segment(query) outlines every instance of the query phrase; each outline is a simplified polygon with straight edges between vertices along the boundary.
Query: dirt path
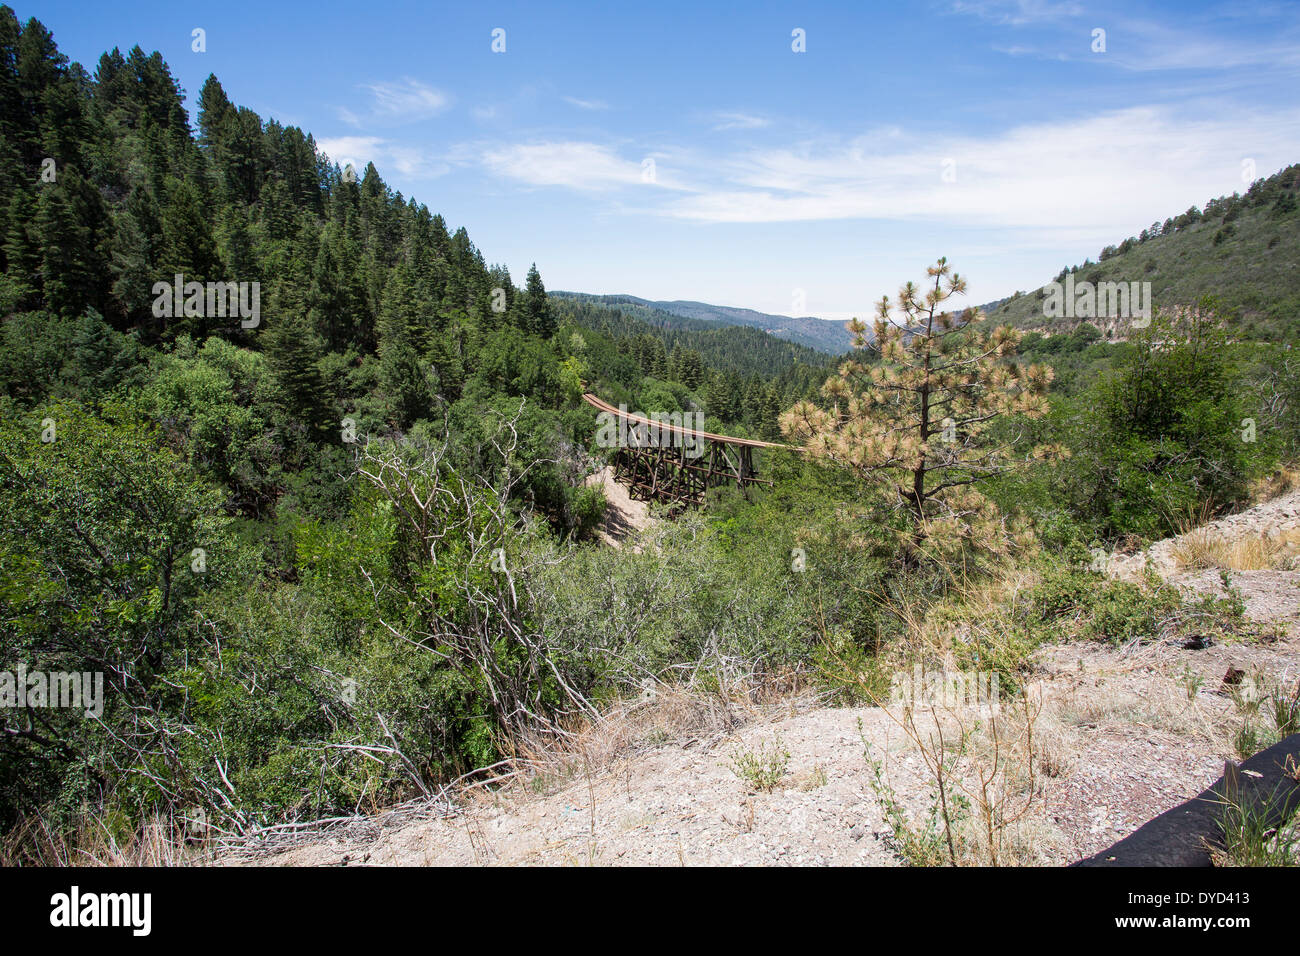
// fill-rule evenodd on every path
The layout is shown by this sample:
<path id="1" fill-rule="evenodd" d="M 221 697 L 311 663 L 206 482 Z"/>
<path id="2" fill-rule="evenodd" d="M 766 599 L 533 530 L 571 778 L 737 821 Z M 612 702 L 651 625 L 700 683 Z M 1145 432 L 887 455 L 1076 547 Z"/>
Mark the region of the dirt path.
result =
<path id="1" fill-rule="evenodd" d="M 636 500 L 630 497 L 627 487 L 614 479 L 612 466 L 606 466 L 586 480 L 586 485 L 599 487 L 603 490 L 607 503 L 607 510 L 601 527 L 597 533 L 603 542 L 614 547 L 620 547 L 639 532 L 650 526 L 657 520 L 650 515 L 648 502 Z"/>

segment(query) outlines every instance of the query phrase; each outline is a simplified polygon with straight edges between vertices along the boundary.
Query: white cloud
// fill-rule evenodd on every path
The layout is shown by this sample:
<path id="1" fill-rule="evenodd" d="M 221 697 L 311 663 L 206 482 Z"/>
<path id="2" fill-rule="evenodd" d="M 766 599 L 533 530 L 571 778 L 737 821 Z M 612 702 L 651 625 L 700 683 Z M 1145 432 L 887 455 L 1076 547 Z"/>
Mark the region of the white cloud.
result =
<path id="1" fill-rule="evenodd" d="M 744 129 L 755 129 L 770 126 L 770 121 L 764 117 L 738 112 L 718 112 L 713 115 L 714 124 L 713 129 L 717 131 Z"/>
<path id="2" fill-rule="evenodd" d="M 564 96 L 563 99 L 571 105 L 582 110 L 595 111 L 608 110 L 608 104 L 600 100 L 587 100 L 569 96 Z"/>
<path id="3" fill-rule="evenodd" d="M 1025 56 L 1043 60 L 1051 60 L 1061 62 L 1069 61 L 1069 57 L 1066 53 L 1059 51 L 1045 51 L 1026 46 L 1015 45 L 1008 47 L 994 47 L 994 51 L 1010 56 Z"/>
<path id="4" fill-rule="evenodd" d="M 1300 111 L 1291 109 L 1270 114 L 1228 114 L 1215 119 L 1179 117 L 1159 107 L 1140 107 L 1089 117 L 1019 127 L 985 137 L 951 137 L 924 143 L 903 139 L 881 144 L 872 136 L 845 144 L 747 153 L 722 164 L 723 179 L 708 189 L 668 201 L 659 211 L 681 219 L 732 223 L 864 219 L 928 220 L 983 226 L 1076 231 L 1114 237 L 1115 230 L 1170 215 L 1189 204 L 1245 187 L 1239 178 L 1242 158 L 1253 157 L 1262 176 L 1287 163 L 1300 149 Z M 955 182 L 945 182 L 941 176 L 945 160 L 954 160 Z"/>
<path id="5" fill-rule="evenodd" d="M 604 190 L 620 186 L 644 183 L 642 161 L 623 159 L 610 147 L 588 142 L 570 141 L 494 147 L 484 150 L 480 157 L 483 164 L 494 173 L 534 185 L 562 186 L 585 191 Z"/>
<path id="6" fill-rule="evenodd" d="M 387 124 L 398 122 L 414 122 L 428 118 L 442 111 L 450 105 L 450 96 L 419 81 L 408 77 L 399 82 L 363 84 L 361 88 L 370 92 L 371 100 L 368 112 L 363 115 L 345 107 L 339 109 L 340 118 L 352 125 L 358 126 L 368 122 Z"/>
<path id="7" fill-rule="evenodd" d="M 424 179 L 435 178 L 449 172 L 449 165 L 422 149 L 372 136 L 345 136 L 341 137 L 323 137 L 316 141 L 318 149 L 342 168 L 351 163 L 359 176 L 369 162 L 374 162 L 381 174 L 394 170 L 406 176 Z"/>
<path id="8" fill-rule="evenodd" d="M 956 0 L 951 8 L 954 13 L 973 14 L 981 18 L 1008 25 L 1021 26 L 1034 23 L 1057 21 L 1082 15 L 1085 11 L 1081 4 L 1073 2 L 1052 2 L 1048 0 Z"/>
<path id="9" fill-rule="evenodd" d="M 957 0 L 949 7 L 949 13 L 971 15 L 1003 26 L 1037 28 L 1038 42 L 995 45 L 993 50 L 1012 56 L 1029 56 L 1045 60 L 1088 60 L 1128 71 L 1203 70 L 1219 72 L 1240 68 L 1293 72 L 1300 63 L 1300 49 L 1293 17 L 1283 8 L 1254 7 L 1250 14 L 1251 21 L 1272 23 L 1268 41 L 1261 42 L 1258 36 L 1243 37 L 1231 30 L 1231 19 L 1241 15 L 1231 7 L 1194 17 L 1178 17 L 1163 21 L 1134 18 L 1119 11 L 1085 10 L 1077 3 L 1042 0 Z M 1098 27 L 1107 30 L 1108 49 L 1103 53 L 1091 52 L 1091 29 Z"/>
<path id="10" fill-rule="evenodd" d="M 316 140 L 317 149 L 326 154 L 331 161 L 344 168 L 350 162 L 358 171 L 364 168 L 365 164 L 382 150 L 383 140 L 377 137 L 365 136 L 344 136 L 342 137 L 323 137 Z"/>
<path id="11" fill-rule="evenodd" d="M 1106 57 L 1118 67 L 1137 72 L 1172 70 L 1206 70 L 1218 72 L 1246 68 L 1293 71 L 1300 63 L 1300 44 L 1296 43 L 1294 27 L 1290 21 L 1278 21 L 1276 30 L 1271 31 L 1274 42 L 1261 42 L 1258 37 L 1243 39 L 1230 36 L 1223 30 L 1192 31 L 1180 26 L 1147 21 L 1121 20 L 1112 32 Z"/>
<path id="12" fill-rule="evenodd" d="M 743 150 L 726 155 L 699 147 L 662 146 L 650 154 L 656 161 L 655 189 L 644 189 L 642 158 L 626 146 L 584 141 L 554 141 L 507 145 L 467 144 L 447 155 L 457 166 L 479 165 L 495 175 L 533 186 L 562 188 L 600 197 L 611 211 L 714 224 L 730 224 L 869 220 L 941 224 L 946 229 L 997 230 L 999 248 L 1038 252 L 1047 247 L 1101 247 L 1209 198 L 1243 189 L 1242 160 L 1253 158 L 1259 176 L 1267 176 L 1300 155 L 1300 107 L 1247 111 L 1216 101 L 1198 101 L 1179 107 L 1145 106 L 1022 125 L 982 135 L 919 135 L 894 127 L 868 130 L 853 139 L 829 137 L 790 147 Z M 954 181 L 944 181 L 945 161 L 953 161 Z"/>

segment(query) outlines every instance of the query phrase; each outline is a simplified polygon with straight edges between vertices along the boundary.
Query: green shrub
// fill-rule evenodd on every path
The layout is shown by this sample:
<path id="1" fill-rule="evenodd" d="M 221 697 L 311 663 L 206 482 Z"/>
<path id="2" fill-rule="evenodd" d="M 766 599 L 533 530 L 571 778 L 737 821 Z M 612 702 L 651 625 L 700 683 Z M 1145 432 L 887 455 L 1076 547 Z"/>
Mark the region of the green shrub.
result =
<path id="1" fill-rule="evenodd" d="M 778 736 L 771 742 L 762 742 L 756 749 L 740 749 L 730 757 L 729 764 L 734 774 L 744 782 L 751 790 L 769 793 L 776 789 L 787 772 L 791 755 Z"/>

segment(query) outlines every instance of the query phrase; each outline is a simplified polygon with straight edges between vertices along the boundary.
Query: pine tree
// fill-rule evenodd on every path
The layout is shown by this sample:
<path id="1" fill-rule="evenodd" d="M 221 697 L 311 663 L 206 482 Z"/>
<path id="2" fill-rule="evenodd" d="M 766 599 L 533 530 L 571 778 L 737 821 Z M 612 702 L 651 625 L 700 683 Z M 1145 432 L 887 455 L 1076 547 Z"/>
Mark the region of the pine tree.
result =
<path id="1" fill-rule="evenodd" d="M 241 208 L 234 205 L 224 207 L 217 225 L 216 236 L 219 257 L 223 267 L 223 273 L 231 281 L 255 281 L 261 278 L 247 217 L 247 207 Z"/>
<path id="2" fill-rule="evenodd" d="M 322 239 L 311 271 L 311 283 L 308 294 L 308 316 L 315 330 L 323 339 L 328 350 L 340 352 L 353 337 L 352 321 L 357 309 L 346 283 L 343 266 L 335 257 L 336 244 L 334 235 L 328 227 Z"/>
<path id="3" fill-rule="evenodd" d="M 724 422 L 731 422 L 738 419 L 740 409 L 739 392 L 736 379 L 731 373 L 714 371 L 706 383 L 704 399 L 706 409 L 709 414 Z"/>
<path id="4" fill-rule="evenodd" d="M 667 351 L 662 339 L 656 337 L 651 340 L 648 358 L 647 374 L 660 380 L 666 380 L 669 376 L 669 372 Z"/>
<path id="5" fill-rule="evenodd" d="M 527 276 L 524 299 L 525 331 L 548 339 L 553 336 L 557 328 L 557 324 L 539 272 L 535 263 L 530 268 Z"/>
<path id="6" fill-rule="evenodd" d="M 22 152 L 21 145 L 31 132 L 29 126 L 30 114 L 24 109 L 18 71 L 18 47 L 21 29 L 14 11 L 6 5 L 0 5 L 0 143 L 0 147 L 21 157 Z"/>
<path id="7" fill-rule="evenodd" d="M 702 357 L 698 351 L 678 345 L 674 345 L 669 361 L 669 373 L 671 378 L 693 389 L 698 387 L 704 380 L 704 365 Z"/>
<path id="8" fill-rule="evenodd" d="M 46 95 L 62 86 L 68 58 L 59 52 L 51 34 L 45 26 L 32 18 L 22 27 L 14 48 L 15 92 L 20 105 L 17 116 L 22 117 L 16 130 L 26 166 L 31 170 L 35 169 L 42 158 L 41 140 L 49 122 L 44 105 Z"/>
<path id="9" fill-rule="evenodd" d="M 460 352 L 461 331 L 459 325 L 453 324 L 435 336 L 428 353 L 429 362 L 436 378 L 434 385 L 435 391 L 446 401 L 453 402 L 459 398 L 465 378 L 465 374 Z"/>
<path id="10" fill-rule="evenodd" d="M 227 136 L 225 126 L 234 111 L 233 105 L 228 98 L 222 86 L 214 74 L 210 74 L 201 89 L 198 101 L 197 121 L 200 145 L 217 151 L 223 146 Z"/>
<path id="11" fill-rule="evenodd" d="M 426 351 L 430 344 L 433 327 L 430 305 L 419 296 L 417 276 L 405 263 L 399 263 L 391 272 L 384 289 L 383 301 L 377 322 L 380 355 L 387 349 L 399 345 L 408 346 L 418 355 Z"/>
<path id="12" fill-rule="evenodd" d="M 102 262 L 90 228 L 78 220 L 73 202 L 79 184 L 73 169 L 67 169 L 57 182 L 40 191 L 32 233 L 39 257 L 39 272 L 46 306 L 49 311 L 69 317 L 78 315 L 97 300 L 97 288 Z"/>
<path id="13" fill-rule="evenodd" d="M 777 390 L 769 385 L 764 388 L 762 401 L 757 417 L 756 424 L 760 437 L 766 440 L 776 440 L 780 435 L 779 419 L 782 406 Z"/>
<path id="14" fill-rule="evenodd" d="M 434 404 L 434 397 L 424 363 L 414 349 L 404 341 L 381 350 L 380 366 L 382 386 L 386 394 L 393 424 L 402 429 L 408 428 L 415 422 L 429 416 Z"/>
<path id="15" fill-rule="evenodd" d="M 110 268 L 113 275 L 112 293 L 124 316 L 147 325 L 151 323 L 150 307 L 153 300 L 152 287 L 156 281 L 168 281 L 158 263 L 158 250 L 161 239 L 161 226 L 156 206 L 147 189 L 141 187 L 134 190 L 116 220 Z"/>
<path id="16" fill-rule="evenodd" d="M 258 208 L 258 221 L 271 241 L 281 241 L 290 238 L 294 232 L 294 215 L 290 197 L 287 188 L 283 182 L 276 178 L 271 178 L 266 181 L 259 195 Z"/>
<path id="17" fill-rule="evenodd" d="M 29 191 L 18 189 L 10 203 L 7 217 L 8 227 L 4 242 L 5 272 L 11 283 L 10 294 L 13 298 L 12 306 L 15 310 L 33 308 L 38 304 L 41 296 L 41 252 L 33 232 L 32 223 L 35 203 Z"/>
<path id="18" fill-rule="evenodd" d="M 261 335 L 269 376 L 269 398 L 278 415 L 282 431 L 308 438 L 320 436 L 329 419 L 329 411 L 323 400 L 326 390 L 318 363 L 322 353 L 319 340 L 305 318 L 299 314 L 278 312 L 267 321 L 267 327 Z"/>
<path id="19" fill-rule="evenodd" d="M 265 146 L 261 122 L 256 112 L 240 106 L 233 115 L 227 117 L 228 136 L 219 170 L 221 182 L 225 189 L 225 195 L 242 204 L 251 203 L 258 197 L 266 174 Z"/>
<path id="20" fill-rule="evenodd" d="M 161 262 L 165 275 L 184 274 L 186 281 L 203 281 L 219 278 L 220 265 L 210 223 L 210 218 L 197 188 L 190 182 L 171 178 L 166 183 L 167 200 L 160 217 L 162 237 Z"/>
<path id="21" fill-rule="evenodd" d="M 879 365 L 856 357 L 846 360 L 822 388 L 830 409 L 802 401 L 781 416 L 782 431 L 815 456 L 851 468 L 864 478 L 887 480 L 910 516 L 909 557 L 914 560 L 928 538 L 946 539 L 945 544 L 975 537 L 982 546 L 996 547 L 999 528 L 994 513 L 973 488 L 979 482 L 1047 456 L 1054 450 L 1044 447 L 1020 450 L 1014 437 L 999 440 L 990 433 L 996 421 L 1004 415 L 1041 416 L 1047 410 L 1046 391 L 1052 377 L 1051 369 L 1033 364 L 1025 368 L 1011 361 L 1021 335 L 1007 326 L 984 332 L 982 313 L 969 308 L 956 315 L 941 308 L 943 302 L 966 291 L 966 283 L 942 258 L 926 272 L 933 284 L 924 290 L 910 281 L 901 288 L 896 306 L 886 295 L 878 305 L 872 342 L 865 324 L 855 318 L 848 325 L 856 348 L 878 351 Z"/>

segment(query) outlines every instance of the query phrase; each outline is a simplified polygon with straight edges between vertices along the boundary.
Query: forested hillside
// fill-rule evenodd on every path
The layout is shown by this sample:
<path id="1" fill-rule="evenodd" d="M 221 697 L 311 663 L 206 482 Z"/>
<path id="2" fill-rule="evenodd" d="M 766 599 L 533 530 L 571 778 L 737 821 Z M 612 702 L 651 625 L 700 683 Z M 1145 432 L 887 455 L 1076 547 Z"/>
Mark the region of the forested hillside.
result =
<path id="1" fill-rule="evenodd" d="M 695 401 L 717 421 L 743 424 L 759 437 L 776 438 L 776 414 L 796 401 L 814 395 L 834 364 L 834 359 L 812 349 L 780 339 L 756 329 L 681 318 L 652 308 L 605 304 L 595 297 L 569 295 L 553 298 L 553 304 L 562 319 L 610 338 L 635 362 L 639 375 L 693 389 Z M 668 404 L 671 410 L 682 410 L 684 395 Z M 635 382 L 625 379 L 617 384 L 630 389 Z M 649 408 L 664 404 L 659 399 L 643 406 Z"/>
<path id="2" fill-rule="evenodd" d="M 755 374 L 765 377 L 775 376 L 798 364 L 823 370 L 832 366 L 834 357 L 816 349 L 780 338 L 749 326 L 725 325 L 713 320 L 685 318 L 639 302 L 606 296 L 592 296 L 570 293 L 552 293 L 552 299 L 560 309 L 584 326 L 601 329 L 615 335 L 635 335 L 654 332 L 670 353 L 675 346 L 696 351 L 712 366 L 741 374 Z M 848 351 L 848 335 L 845 331 L 842 353 Z"/>
<path id="3" fill-rule="evenodd" d="M 1155 307 L 1166 310 L 1193 305 L 1206 295 L 1216 295 L 1240 336 L 1274 341 L 1295 341 L 1299 334 L 1300 296 L 1294 277 L 1300 268 L 1300 165 L 1290 165 L 1272 176 L 1253 181 L 1243 194 L 1219 197 L 1151 225 L 1136 235 L 1101 250 L 1097 260 L 1063 268 L 1054 281 L 1062 281 L 1071 272 L 1076 282 L 1149 282 Z M 1069 330 L 1077 323 L 1069 320 L 1044 317 L 1044 293 L 1041 285 L 986 307 L 993 318 L 1023 328 Z"/>
<path id="4" fill-rule="evenodd" d="M 618 308 L 652 323 L 674 328 L 695 329 L 704 327 L 733 326 L 766 331 L 780 338 L 826 354 L 839 355 L 850 350 L 851 338 L 842 323 L 813 317 L 791 317 L 758 312 L 754 310 L 711 305 L 706 303 L 680 300 L 666 301 L 651 301 L 628 295 L 595 295 L 567 292 L 560 292 L 559 296 Z M 695 323 L 708 323 L 702 327 Z"/>

